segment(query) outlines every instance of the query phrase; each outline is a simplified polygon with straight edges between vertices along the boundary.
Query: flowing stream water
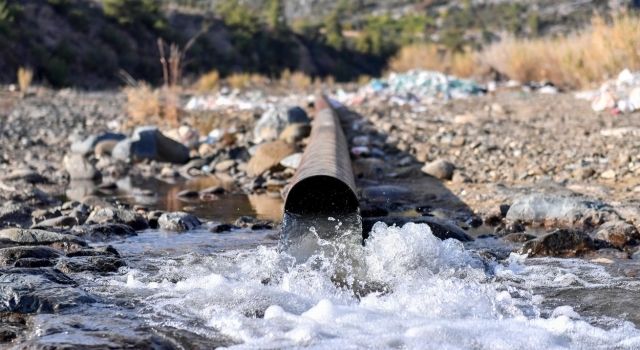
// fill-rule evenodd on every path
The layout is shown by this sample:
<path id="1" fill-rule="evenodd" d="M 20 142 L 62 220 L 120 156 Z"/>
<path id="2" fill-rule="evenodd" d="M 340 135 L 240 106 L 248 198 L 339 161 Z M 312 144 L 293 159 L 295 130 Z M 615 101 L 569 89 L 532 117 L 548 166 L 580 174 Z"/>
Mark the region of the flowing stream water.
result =
<path id="1" fill-rule="evenodd" d="M 321 238 L 319 253 L 301 261 L 279 249 L 274 231 L 237 231 L 226 234 L 213 234 L 203 229 L 177 234 L 150 230 L 117 242 L 110 242 L 129 264 L 118 273 L 99 277 L 89 274 L 75 277 L 86 290 L 102 300 L 59 315 L 37 315 L 33 320 L 40 345 L 69 344 L 92 346 L 110 345 L 104 334 L 118 334 L 124 338 L 152 332 L 170 338 L 181 348 L 209 348 L 220 346 L 243 349 L 282 348 L 348 349 L 355 348 L 496 349 L 640 349 L 640 330 L 636 327 L 640 281 L 612 274 L 602 265 L 579 259 L 529 259 L 513 253 L 503 260 L 487 259 L 482 252 L 501 249 L 489 240 L 479 240 L 465 245 L 455 240 L 438 240 L 427 225 L 408 224 L 401 228 L 377 223 L 365 244 L 337 244 Z M 327 218 L 338 232 L 345 228 L 334 218 Z"/>

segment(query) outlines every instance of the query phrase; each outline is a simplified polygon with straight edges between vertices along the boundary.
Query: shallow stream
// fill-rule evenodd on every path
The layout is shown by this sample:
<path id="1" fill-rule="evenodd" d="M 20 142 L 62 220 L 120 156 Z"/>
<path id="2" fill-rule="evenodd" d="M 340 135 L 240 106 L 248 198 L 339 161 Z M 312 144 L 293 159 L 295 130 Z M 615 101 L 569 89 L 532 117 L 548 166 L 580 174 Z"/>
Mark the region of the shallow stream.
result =
<path id="1" fill-rule="evenodd" d="M 503 249 L 488 240 L 480 240 L 466 245 L 454 240 L 441 241 L 432 235 L 428 226 L 409 224 L 401 228 L 377 224 L 365 245 L 343 245 L 333 247 L 346 254 L 318 254 L 303 263 L 296 263 L 292 256 L 279 252 L 273 231 L 237 231 L 226 234 L 213 234 L 203 229 L 177 234 L 150 230 L 117 242 L 110 242 L 127 261 L 128 266 L 115 274 L 97 277 L 92 274 L 74 276 L 89 293 L 98 297 L 99 302 L 67 311 L 61 315 L 35 315 L 37 342 L 42 345 L 70 344 L 99 347 L 110 346 L 119 347 L 134 339 L 152 334 L 183 348 L 208 348 L 219 346 L 238 348 L 295 348 L 302 347 L 326 349 L 361 348 L 494 349 L 640 349 L 640 336 L 637 298 L 640 282 L 635 279 L 617 276 L 600 264 L 578 259 L 530 259 L 514 254 L 501 261 L 484 258 L 486 251 Z"/>

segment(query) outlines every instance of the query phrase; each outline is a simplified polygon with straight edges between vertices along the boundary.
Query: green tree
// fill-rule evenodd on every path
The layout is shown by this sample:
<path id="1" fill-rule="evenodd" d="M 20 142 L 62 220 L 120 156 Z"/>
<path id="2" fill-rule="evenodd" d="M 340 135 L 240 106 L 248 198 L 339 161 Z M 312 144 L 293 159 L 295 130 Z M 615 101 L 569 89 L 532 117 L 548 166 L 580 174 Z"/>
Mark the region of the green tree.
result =
<path id="1" fill-rule="evenodd" d="M 340 14 L 342 13 L 343 3 L 341 3 L 326 17 L 324 22 L 325 36 L 327 44 L 339 50 L 343 48 L 345 41 L 342 32 L 343 28 L 341 22 Z"/>
<path id="2" fill-rule="evenodd" d="M 0 0 L 0 24 L 4 24 L 12 21 L 12 15 L 9 7 L 6 1 L 7 0 Z"/>
<path id="3" fill-rule="evenodd" d="M 114 18 L 122 25 L 130 25 L 139 23 L 159 29 L 164 28 L 165 22 L 161 12 L 160 2 L 153 0 L 102 0 L 103 11 L 106 16 Z"/>
<path id="4" fill-rule="evenodd" d="M 284 9 L 284 5 L 282 0 L 270 0 L 267 5 L 265 16 L 267 25 L 271 29 L 280 32 L 286 30 L 287 26 L 286 18 Z"/>

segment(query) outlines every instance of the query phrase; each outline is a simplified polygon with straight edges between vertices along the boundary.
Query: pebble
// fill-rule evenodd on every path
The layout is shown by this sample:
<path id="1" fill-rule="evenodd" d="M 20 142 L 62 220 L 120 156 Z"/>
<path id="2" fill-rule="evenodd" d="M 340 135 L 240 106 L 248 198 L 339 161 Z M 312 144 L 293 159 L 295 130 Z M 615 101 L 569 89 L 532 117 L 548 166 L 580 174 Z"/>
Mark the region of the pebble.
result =
<path id="1" fill-rule="evenodd" d="M 171 213 L 165 213 L 161 215 L 158 219 L 158 227 L 163 230 L 167 231 L 182 232 L 190 230 L 202 225 L 199 219 L 193 215 L 185 212 L 173 212 Z"/>
<path id="2" fill-rule="evenodd" d="M 450 180 L 452 179 L 455 167 L 451 162 L 441 159 L 425 164 L 421 171 L 436 178 L 442 180 Z"/>

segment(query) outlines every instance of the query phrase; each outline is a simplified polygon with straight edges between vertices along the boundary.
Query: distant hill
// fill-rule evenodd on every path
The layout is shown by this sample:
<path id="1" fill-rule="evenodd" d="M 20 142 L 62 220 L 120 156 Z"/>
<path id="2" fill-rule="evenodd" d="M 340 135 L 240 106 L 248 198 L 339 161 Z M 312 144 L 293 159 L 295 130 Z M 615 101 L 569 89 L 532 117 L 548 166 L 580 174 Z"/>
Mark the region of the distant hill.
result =
<path id="1" fill-rule="evenodd" d="M 124 72 L 136 79 L 159 83 L 162 77 L 157 40 L 162 37 L 166 43 L 176 43 L 183 48 L 191 38 L 198 37 L 185 56 L 185 76 L 194 77 L 214 69 L 225 75 L 234 72 L 253 72 L 275 77 L 285 69 L 300 71 L 312 76 L 333 76 L 340 80 L 354 79 L 362 75 L 378 75 L 384 69 L 387 61 L 401 46 L 418 41 L 435 42 L 447 50 L 458 51 L 477 48 L 510 35 L 529 37 L 563 34 L 587 25 L 594 14 L 605 14 L 631 8 L 637 0 L 527 0 L 517 1 L 495 0 L 469 0 L 449 1 L 427 0 L 341 0 L 63 0 L 0 0 L 0 83 L 14 83 L 17 69 L 22 66 L 33 67 L 37 80 L 56 86 L 75 86 L 89 88 L 101 88 L 122 85 L 120 74 Z"/>

